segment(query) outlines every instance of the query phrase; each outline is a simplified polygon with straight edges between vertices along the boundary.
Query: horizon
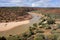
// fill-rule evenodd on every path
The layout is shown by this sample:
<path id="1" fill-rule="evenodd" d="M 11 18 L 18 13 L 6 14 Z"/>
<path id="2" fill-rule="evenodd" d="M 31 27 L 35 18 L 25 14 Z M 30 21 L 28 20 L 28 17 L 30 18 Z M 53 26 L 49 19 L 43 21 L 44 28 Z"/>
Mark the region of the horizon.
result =
<path id="1" fill-rule="evenodd" d="M 0 0 L 0 7 L 60 7 L 60 0 Z"/>

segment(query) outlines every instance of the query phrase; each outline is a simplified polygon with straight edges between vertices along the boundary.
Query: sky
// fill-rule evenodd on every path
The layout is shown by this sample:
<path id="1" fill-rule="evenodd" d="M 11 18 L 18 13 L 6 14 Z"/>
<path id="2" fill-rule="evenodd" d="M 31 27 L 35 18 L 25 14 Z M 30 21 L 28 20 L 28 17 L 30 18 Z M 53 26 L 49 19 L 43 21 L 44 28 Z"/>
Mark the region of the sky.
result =
<path id="1" fill-rule="evenodd" d="M 12 6 L 16 7 L 14 6 L 21 7 L 60 7 L 60 0 L 0 0 L 0 7 L 14 7 Z"/>

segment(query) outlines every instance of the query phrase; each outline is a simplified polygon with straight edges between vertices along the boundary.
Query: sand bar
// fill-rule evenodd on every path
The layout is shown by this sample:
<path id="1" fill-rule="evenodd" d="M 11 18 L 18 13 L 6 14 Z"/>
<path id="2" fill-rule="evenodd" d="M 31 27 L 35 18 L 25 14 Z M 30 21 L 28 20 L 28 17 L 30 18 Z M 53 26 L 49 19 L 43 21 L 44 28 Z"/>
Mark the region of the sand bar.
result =
<path id="1" fill-rule="evenodd" d="M 28 24 L 29 22 L 29 20 L 26 20 L 26 21 L 14 22 L 2 23 L 0 23 L 0 31 L 4 31 L 9 30 L 19 25 Z"/>

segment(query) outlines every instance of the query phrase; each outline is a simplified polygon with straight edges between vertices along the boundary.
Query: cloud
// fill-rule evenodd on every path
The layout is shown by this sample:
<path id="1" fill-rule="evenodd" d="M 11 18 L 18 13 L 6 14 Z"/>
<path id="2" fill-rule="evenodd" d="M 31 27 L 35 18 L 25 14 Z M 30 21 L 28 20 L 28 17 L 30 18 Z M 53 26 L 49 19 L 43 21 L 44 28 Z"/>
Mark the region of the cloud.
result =
<path id="1" fill-rule="evenodd" d="M 41 6 L 39 7 L 43 6 L 46 7 L 44 6 L 50 5 L 48 3 L 52 0 L 40 0 L 40 1 L 33 3 L 32 2 L 32 7 L 38 7 Z"/>
<path id="2" fill-rule="evenodd" d="M 2 6 L 6 7 L 4 6 L 25 6 L 23 7 L 27 6 L 30 7 L 28 6 L 33 7 L 60 7 L 60 0 L 0 0 L 0 8 Z"/>
<path id="3" fill-rule="evenodd" d="M 10 2 L 16 3 L 17 2 L 22 2 L 22 0 L 10 0 Z"/>
<path id="4" fill-rule="evenodd" d="M 40 1 L 33 3 L 32 2 L 32 7 L 60 7 L 60 2 L 57 1 L 59 0 L 53 0 L 55 1 L 49 0 L 40 0 Z"/>
<path id="5" fill-rule="evenodd" d="M 0 4 L 0 6 L 22 6 L 24 1 L 22 0 L 10 0 L 6 2 L 5 3 L 6 0 L 5 1 L 1 1 Z"/>
<path id="6" fill-rule="evenodd" d="M 0 0 L 0 6 L 31 6 L 32 3 L 39 1 L 40 0 Z"/>

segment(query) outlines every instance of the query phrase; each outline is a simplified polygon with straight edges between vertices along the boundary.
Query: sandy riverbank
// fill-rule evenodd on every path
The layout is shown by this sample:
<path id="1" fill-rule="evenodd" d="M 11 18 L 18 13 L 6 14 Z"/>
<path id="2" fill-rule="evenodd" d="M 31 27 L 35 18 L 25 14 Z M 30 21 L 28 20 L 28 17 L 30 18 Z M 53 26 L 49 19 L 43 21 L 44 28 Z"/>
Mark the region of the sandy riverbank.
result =
<path id="1" fill-rule="evenodd" d="M 14 22 L 2 23 L 0 23 L 0 31 L 4 31 L 9 30 L 15 27 L 21 25 L 30 23 L 29 22 L 29 20 L 26 20 L 26 21 Z"/>
<path id="2" fill-rule="evenodd" d="M 31 22 L 30 20 L 24 20 L 26 21 L 14 22 L 10 22 L 4 23 L 0 23 L 0 31 L 4 31 L 9 30 L 16 27 L 17 26 L 27 24 Z M 35 13 L 28 13 L 31 14 L 33 16 L 34 20 L 31 21 L 34 21 L 37 17 L 41 16 Z M 36 16 L 36 17 L 35 18 L 35 16 Z"/>
<path id="3" fill-rule="evenodd" d="M 32 19 L 29 20 L 27 20 L 25 22 L 22 22 L 23 24 L 22 25 L 19 23 L 19 25 L 15 26 L 14 22 L 12 25 L 14 25 L 14 27 L 13 28 L 10 28 L 11 27 L 11 25 L 9 27 L 7 27 L 7 29 L 6 29 L 6 27 L 5 27 L 5 30 L 3 29 L 2 30 L 4 30 L 4 31 L 0 31 L 0 36 L 9 36 L 9 35 L 16 35 L 17 34 L 19 35 L 19 34 L 21 34 L 25 32 L 28 30 L 30 25 L 32 25 L 33 23 L 37 23 L 41 17 L 39 16 L 36 13 L 32 13 L 31 11 L 30 15 L 32 15 Z M 21 22 L 21 21 L 20 22 Z M 17 23 L 16 23 L 17 24 Z M 8 29 L 8 30 L 7 30 Z"/>
<path id="4" fill-rule="evenodd" d="M 0 36 L 9 36 L 9 35 L 16 35 L 16 34 L 21 34 L 25 32 L 28 31 L 30 25 L 32 25 L 33 23 L 37 23 L 41 17 L 41 16 L 39 16 L 36 13 L 30 13 L 32 15 L 33 18 L 29 20 L 24 21 L 24 22 L 22 21 L 22 25 L 18 22 L 18 24 L 16 22 L 17 26 L 14 26 L 13 28 L 10 28 L 12 24 L 9 27 L 7 27 L 7 29 L 6 29 L 6 27 L 5 28 L 6 30 L 5 31 L 0 31 Z M 13 25 L 15 25 L 14 22 Z M 3 29 L 2 30 L 3 30 Z M 8 29 L 8 30 L 7 30 Z"/>

